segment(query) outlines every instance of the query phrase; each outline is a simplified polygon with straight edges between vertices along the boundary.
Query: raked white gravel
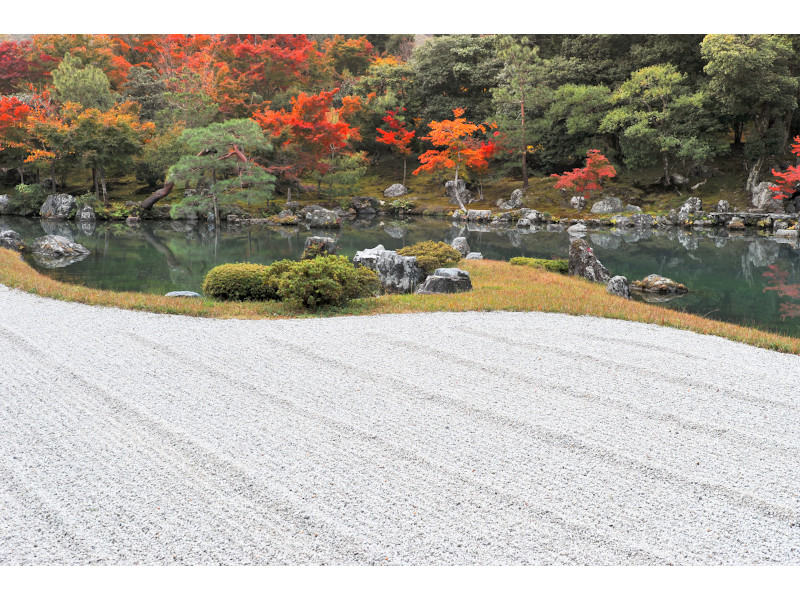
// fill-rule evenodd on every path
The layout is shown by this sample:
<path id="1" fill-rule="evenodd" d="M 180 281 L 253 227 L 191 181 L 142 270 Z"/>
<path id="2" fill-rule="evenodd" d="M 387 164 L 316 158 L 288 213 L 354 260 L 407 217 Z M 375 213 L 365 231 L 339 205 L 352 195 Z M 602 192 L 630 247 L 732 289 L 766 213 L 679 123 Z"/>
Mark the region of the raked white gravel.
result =
<path id="1" fill-rule="evenodd" d="M 622 321 L 539 313 L 448 313 L 272 321 L 211 320 L 108 309 L 44 299 L 0 286 L 0 565 L 151 564 L 384 564 L 388 565 L 649 564 L 800 564 L 800 357 L 762 350 L 714 337 Z"/>

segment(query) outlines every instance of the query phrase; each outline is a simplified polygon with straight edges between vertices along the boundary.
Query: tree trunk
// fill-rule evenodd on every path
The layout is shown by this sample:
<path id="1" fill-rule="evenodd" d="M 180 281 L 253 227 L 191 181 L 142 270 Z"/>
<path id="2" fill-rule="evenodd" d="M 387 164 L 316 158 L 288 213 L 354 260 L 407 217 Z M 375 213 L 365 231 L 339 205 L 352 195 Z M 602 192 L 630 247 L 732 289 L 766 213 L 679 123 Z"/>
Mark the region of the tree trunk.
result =
<path id="1" fill-rule="evenodd" d="M 18 167 L 17 170 L 20 177 L 20 183 L 23 184 L 25 183 L 24 176 L 24 171 L 22 167 Z"/>
<path id="2" fill-rule="evenodd" d="M 524 93 L 524 88 L 521 88 L 521 129 L 522 151 L 522 165 L 523 189 L 527 189 L 529 185 L 527 173 L 527 148 L 525 138 L 525 116 Z"/>
<path id="3" fill-rule="evenodd" d="M 99 173 L 102 191 L 102 196 L 103 204 L 106 205 L 108 204 L 107 195 L 107 189 L 106 182 L 104 174 L 104 169 L 101 165 L 99 168 Z"/>
<path id="4" fill-rule="evenodd" d="M 100 197 L 99 183 L 97 175 L 97 170 L 95 166 L 93 166 L 92 169 L 92 178 L 95 191 L 95 196 L 98 200 Z"/>
<path id="5" fill-rule="evenodd" d="M 407 160 L 405 156 L 404 155 L 403 162 L 403 177 L 402 184 L 405 189 L 406 182 L 406 178 Z"/>
<path id="6" fill-rule="evenodd" d="M 467 212 L 467 210 L 461 199 L 460 195 L 458 191 L 458 172 L 459 166 L 457 162 L 456 171 L 455 169 L 454 190 L 453 188 L 454 195 L 462 211 Z"/>
<path id="7" fill-rule="evenodd" d="M 219 215 L 218 204 L 216 198 L 214 198 L 213 203 L 214 214 L 215 228 L 219 228 Z"/>
<path id="8" fill-rule="evenodd" d="M 168 195 L 174 189 L 174 182 L 167 182 L 164 187 L 155 192 L 140 204 L 139 211 L 141 214 L 150 209 L 154 204 Z"/>
<path id="9" fill-rule="evenodd" d="M 671 178 L 669 168 L 668 158 L 666 154 L 662 154 L 663 168 L 664 172 L 663 179 L 663 184 L 665 187 L 669 186 L 671 182 Z"/>
<path id="10" fill-rule="evenodd" d="M 51 170 L 50 168 L 51 176 L 51 188 L 54 195 L 57 191 L 56 186 L 56 180 L 55 161 L 51 160 L 50 164 Z"/>
<path id="11" fill-rule="evenodd" d="M 734 144 L 741 145 L 743 125 L 741 121 L 735 120 L 733 125 L 734 135 Z"/>
<path id="12" fill-rule="evenodd" d="M 751 168 L 748 177 L 745 188 L 748 192 L 752 194 L 755 188 L 759 183 L 760 178 L 760 174 L 765 158 L 762 154 Z"/>

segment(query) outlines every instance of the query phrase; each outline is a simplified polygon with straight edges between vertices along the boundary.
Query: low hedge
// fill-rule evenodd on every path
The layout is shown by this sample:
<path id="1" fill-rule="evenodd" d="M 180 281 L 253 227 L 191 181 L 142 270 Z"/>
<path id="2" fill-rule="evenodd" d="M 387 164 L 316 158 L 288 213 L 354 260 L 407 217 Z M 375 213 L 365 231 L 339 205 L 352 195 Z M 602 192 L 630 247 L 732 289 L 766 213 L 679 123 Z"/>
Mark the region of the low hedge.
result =
<path id="1" fill-rule="evenodd" d="M 510 264 L 517 265 L 529 266 L 542 269 L 553 272 L 564 274 L 568 274 L 568 269 L 569 261 L 565 259 L 544 259 L 524 257 L 515 257 L 510 259 Z"/>
<path id="2" fill-rule="evenodd" d="M 416 244 L 398 249 L 397 254 L 405 256 L 415 256 L 417 259 L 417 264 L 422 268 L 426 275 L 430 275 L 438 268 L 452 267 L 459 263 L 462 258 L 461 253 L 445 242 L 424 241 Z"/>
<path id="3" fill-rule="evenodd" d="M 369 269 L 353 266 L 344 256 L 329 255 L 300 261 L 284 260 L 268 265 L 241 263 L 219 265 L 211 270 L 204 279 L 203 290 L 206 295 L 217 300 L 252 301 L 279 300 L 293 305 L 312 308 L 330 304 L 340 304 L 354 298 L 376 295 L 380 289 L 380 283 L 376 274 Z"/>

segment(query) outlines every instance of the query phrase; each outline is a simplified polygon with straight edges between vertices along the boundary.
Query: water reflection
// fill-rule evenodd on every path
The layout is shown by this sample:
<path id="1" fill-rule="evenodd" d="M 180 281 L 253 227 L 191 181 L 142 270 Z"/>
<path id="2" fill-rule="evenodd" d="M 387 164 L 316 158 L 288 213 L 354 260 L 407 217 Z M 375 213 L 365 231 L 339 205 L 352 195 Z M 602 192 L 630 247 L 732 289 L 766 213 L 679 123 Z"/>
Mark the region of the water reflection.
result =
<path id="1" fill-rule="evenodd" d="M 33 266 L 53 277 L 98 288 L 164 293 L 177 289 L 200 291 L 203 277 L 214 266 L 228 262 L 257 262 L 266 264 L 276 260 L 300 258 L 306 237 L 318 234 L 335 238 L 342 254 L 352 256 L 356 251 L 381 244 L 392 251 L 427 239 L 450 242 L 457 237 L 466 237 L 472 251 L 481 252 L 486 259 L 507 260 L 512 257 L 567 258 L 570 236 L 561 226 L 504 229 L 477 223 L 454 223 L 441 219 L 388 220 L 384 218 L 360 219 L 335 230 L 307 230 L 304 226 L 284 227 L 244 226 L 225 223 L 211 229 L 206 222 L 146 221 L 134 229 L 122 223 L 43 222 L 31 219 L 0 217 L 0 229 L 15 229 L 29 245 L 37 237 L 53 232 L 89 247 L 91 254 L 82 260 L 65 266 L 38 263 Z M 654 272 L 689 286 L 690 294 L 669 300 L 669 307 L 725 320 L 755 325 L 800 336 L 800 313 L 797 289 L 800 284 L 800 253 L 796 240 L 767 237 L 756 233 L 719 230 L 681 230 L 622 229 L 618 230 L 590 230 L 587 237 L 599 258 L 613 274 L 625 275 L 629 280 L 640 279 Z"/>

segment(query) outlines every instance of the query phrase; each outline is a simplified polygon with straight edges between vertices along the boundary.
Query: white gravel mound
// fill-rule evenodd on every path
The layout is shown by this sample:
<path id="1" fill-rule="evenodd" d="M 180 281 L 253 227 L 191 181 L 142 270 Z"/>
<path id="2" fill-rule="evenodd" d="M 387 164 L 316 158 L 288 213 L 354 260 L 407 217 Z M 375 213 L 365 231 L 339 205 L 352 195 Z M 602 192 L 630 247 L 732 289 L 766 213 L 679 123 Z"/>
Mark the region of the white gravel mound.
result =
<path id="1" fill-rule="evenodd" d="M 44 299 L 0 286 L 0 565 L 147 564 L 389 564 L 394 565 L 509 564 L 800 564 L 800 358 L 668 328 L 595 318 L 533 313 L 430 314 L 250 322 L 166 316 L 99 308 Z"/>

